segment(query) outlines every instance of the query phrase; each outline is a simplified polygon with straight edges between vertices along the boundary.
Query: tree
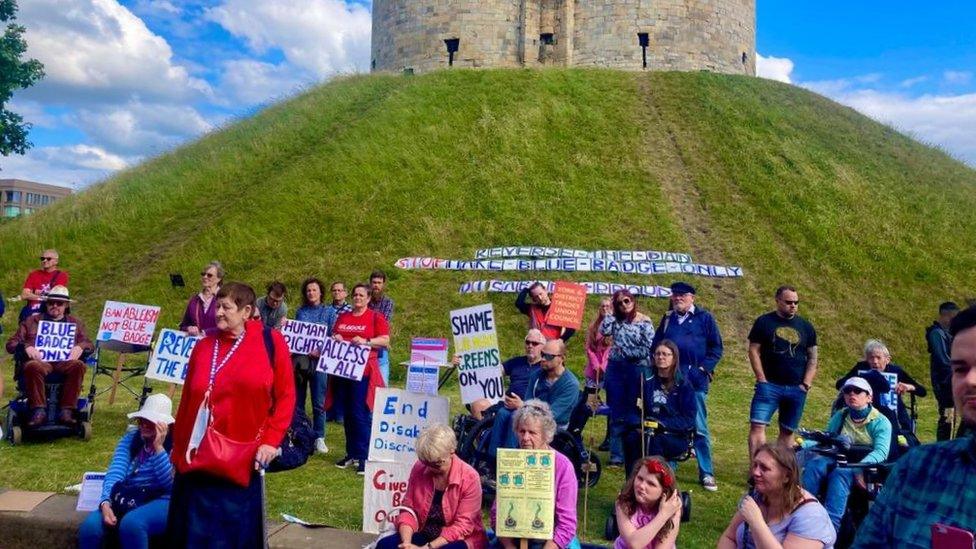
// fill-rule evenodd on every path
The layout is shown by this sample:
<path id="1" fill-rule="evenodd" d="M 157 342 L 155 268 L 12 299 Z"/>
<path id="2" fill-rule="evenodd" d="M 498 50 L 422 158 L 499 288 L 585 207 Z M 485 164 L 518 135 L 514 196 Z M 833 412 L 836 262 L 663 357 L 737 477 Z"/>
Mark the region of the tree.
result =
<path id="1" fill-rule="evenodd" d="M 27 48 L 26 41 L 22 38 L 25 28 L 12 22 L 16 18 L 17 0 L 0 0 L 0 25 L 7 24 L 0 40 L 0 155 L 7 156 L 13 153 L 24 154 L 32 145 L 27 139 L 27 134 L 32 124 L 24 122 L 21 116 L 6 109 L 6 104 L 11 98 L 14 90 L 28 88 L 44 76 L 42 63 L 34 59 L 24 61 L 20 60 Z"/>

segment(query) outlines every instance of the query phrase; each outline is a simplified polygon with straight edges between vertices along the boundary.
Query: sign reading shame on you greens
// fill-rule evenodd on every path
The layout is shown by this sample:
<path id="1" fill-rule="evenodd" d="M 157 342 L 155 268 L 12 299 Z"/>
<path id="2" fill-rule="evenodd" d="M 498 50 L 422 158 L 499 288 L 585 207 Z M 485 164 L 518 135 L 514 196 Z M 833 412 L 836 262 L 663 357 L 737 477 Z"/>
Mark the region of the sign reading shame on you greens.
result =
<path id="1" fill-rule="evenodd" d="M 502 399 L 504 390 L 501 363 L 492 303 L 450 311 L 450 322 L 455 345 L 455 352 L 462 358 L 458 367 L 459 384 L 461 388 L 462 403 L 467 404 L 483 398 L 495 403 Z"/>

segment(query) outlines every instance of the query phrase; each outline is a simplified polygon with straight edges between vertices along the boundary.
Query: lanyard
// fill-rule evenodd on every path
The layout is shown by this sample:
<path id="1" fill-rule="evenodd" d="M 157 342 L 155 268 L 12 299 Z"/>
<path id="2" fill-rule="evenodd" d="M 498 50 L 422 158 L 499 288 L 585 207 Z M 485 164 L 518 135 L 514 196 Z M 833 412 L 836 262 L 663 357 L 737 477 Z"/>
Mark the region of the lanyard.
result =
<path id="1" fill-rule="evenodd" d="M 224 358 L 218 364 L 219 338 L 215 338 L 215 342 L 212 357 L 208 391 L 212 388 L 217 374 L 227 363 L 243 341 L 245 333 L 243 331 L 242 334 L 236 338 L 234 343 Z"/>

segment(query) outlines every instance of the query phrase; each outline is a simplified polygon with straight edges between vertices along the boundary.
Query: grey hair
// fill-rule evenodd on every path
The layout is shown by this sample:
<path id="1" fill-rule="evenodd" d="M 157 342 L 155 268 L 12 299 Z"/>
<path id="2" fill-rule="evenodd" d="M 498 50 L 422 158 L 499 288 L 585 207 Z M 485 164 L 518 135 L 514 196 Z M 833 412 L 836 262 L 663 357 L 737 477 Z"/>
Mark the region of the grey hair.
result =
<path id="1" fill-rule="evenodd" d="M 451 428 L 444 424 L 433 424 L 424 429 L 417 438 L 416 451 L 418 459 L 430 462 L 434 462 L 440 459 L 447 458 L 456 450 L 457 446 L 456 436 Z"/>
<path id="2" fill-rule="evenodd" d="M 216 271 L 218 279 L 222 281 L 225 276 L 225 271 L 221 263 L 217 260 L 213 260 L 207 264 L 207 265 L 204 269 L 204 271 L 208 270 L 212 268 Z"/>
<path id="3" fill-rule="evenodd" d="M 549 444 L 553 439 L 557 429 L 557 425 L 553 416 L 550 405 L 546 402 L 539 399 L 531 399 L 527 401 L 515 412 L 513 420 L 513 429 L 517 430 L 519 425 L 528 420 L 537 421 L 542 429 L 545 442 Z"/>
<path id="4" fill-rule="evenodd" d="M 876 339 L 869 339 L 865 344 L 863 352 L 865 359 L 873 352 L 878 351 L 890 359 L 891 355 L 889 349 L 883 341 Z"/>

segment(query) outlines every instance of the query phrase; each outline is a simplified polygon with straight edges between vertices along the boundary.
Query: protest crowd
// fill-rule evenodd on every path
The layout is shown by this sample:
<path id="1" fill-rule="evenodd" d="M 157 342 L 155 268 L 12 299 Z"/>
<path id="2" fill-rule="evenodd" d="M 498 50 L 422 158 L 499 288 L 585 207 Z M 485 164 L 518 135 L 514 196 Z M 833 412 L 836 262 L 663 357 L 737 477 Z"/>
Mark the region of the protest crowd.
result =
<path id="1" fill-rule="evenodd" d="M 137 423 L 121 434 L 103 480 L 99 503 L 80 527 L 80 547 L 148 547 L 151 539 L 164 539 L 171 547 L 261 547 L 266 544 L 263 472 L 301 467 L 312 453 L 336 455 L 335 466 L 368 477 L 375 450 L 370 440 L 376 417 L 400 412 L 440 418 L 403 433 L 410 445 L 391 442 L 380 450 L 409 453 L 404 487 L 389 528 L 375 546 L 383 549 L 586 548 L 578 536 L 577 498 L 588 481 L 594 453 L 578 440 L 587 417 L 607 415 L 606 435 L 599 451 L 609 452 L 608 467 L 622 467 L 625 475 L 610 518 L 614 549 L 665 548 L 679 546 L 690 510 L 674 473 L 679 462 L 695 459 L 701 489 L 719 490 L 708 423 L 708 396 L 725 351 L 717 319 L 696 300 L 696 287 L 682 280 L 671 284 L 669 302 L 660 318 L 625 288 L 601 300 L 590 321 L 573 327 L 556 304 L 563 295 L 540 283 L 528 284 L 516 297 L 513 309 L 527 318 L 523 355 L 500 360 L 490 305 L 450 312 L 455 353 L 436 367 L 454 368 L 468 413 L 448 424 L 446 399 L 437 400 L 437 369 L 418 396 L 390 387 L 390 332 L 394 310 L 384 271 L 373 271 L 364 283 L 304 279 L 293 313 L 285 284 L 273 280 L 259 297 L 250 285 L 229 281 L 221 263 L 213 260 L 201 270 L 199 291 L 190 298 L 175 334 L 186 354 L 178 408 L 165 393 L 150 394 L 128 417 Z M 882 339 L 868 339 L 852 369 L 834 383 L 837 399 L 823 431 L 800 429 L 809 390 L 831 385 L 818 378 L 818 338 L 815 326 L 800 315 L 800 290 L 785 284 L 772 292 L 774 309 L 756 317 L 748 336 L 748 359 L 756 381 L 743 432 L 749 448 L 748 489 L 715 545 L 724 548 L 934 547 L 973 540 L 976 516 L 976 308 L 944 302 L 926 335 L 932 393 L 938 401 L 937 442 L 922 445 L 916 436 L 915 400 L 930 391 L 895 362 Z M 96 346 L 73 311 L 69 279 L 55 250 L 45 250 L 24 283 L 18 327 L 6 341 L 26 410 L 18 430 L 75 429 L 89 420 L 80 397 L 86 363 Z M 586 363 L 582 382 L 567 366 L 567 343 L 582 337 Z M 414 339 L 409 369 L 424 372 L 414 353 L 448 352 L 446 340 Z M 328 448 L 327 423 L 342 424 L 345 448 Z M 766 441 L 766 430 L 776 416 L 777 437 Z M 415 409 L 409 399 L 430 397 Z M 57 395 L 46 388 L 55 379 Z"/>

